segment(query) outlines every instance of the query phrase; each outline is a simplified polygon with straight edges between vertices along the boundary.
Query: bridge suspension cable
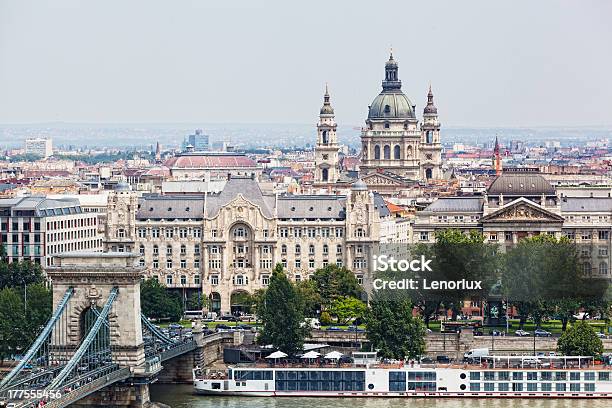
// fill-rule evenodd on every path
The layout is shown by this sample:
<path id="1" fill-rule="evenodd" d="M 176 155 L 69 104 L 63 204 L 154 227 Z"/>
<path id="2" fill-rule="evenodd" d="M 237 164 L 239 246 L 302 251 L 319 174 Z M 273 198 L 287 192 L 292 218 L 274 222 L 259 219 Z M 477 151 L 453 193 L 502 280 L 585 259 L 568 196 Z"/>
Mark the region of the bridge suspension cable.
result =
<path id="1" fill-rule="evenodd" d="M 47 389 L 58 389 L 64 382 L 73 373 L 77 366 L 87 354 L 91 345 L 94 344 L 96 353 L 110 345 L 99 344 L 101 341 L 98 335 L 103 322 L 107 319 L 113 303 L 118 294 L 118 288 L 114 287 L 110 292 L 107 300 L 102 310 L 97 317 L 94 324 L 90 329 L 87 335 L 78 348 L 73 356 L 59 373 L 48 386 Z M 110 354 L 110 349 L 108 351 Z"/>
<path id="2" fill-rule="evenodd" d="M 74 288 L 70 287 L 66 291 L 52 316 L 42 331 L 35 340 L 24 356 L 17 365 L 12 369 L 10 373 L 5 376 L 0 383 L 0 391 L 1 391 L 10 386 L 12 382 L 27 365 L 31 365 L 33 359 L 38 353 L 40 349 L 46 346 L 53 331 L 56 325 L 56 323 L 60 321 L 60 317 L 62 316 L 70 299 L 74 292 Z M 45 355 L 48 353 L 45 349 Z M 44 359 L 47 356 L 43 356 Z"/>

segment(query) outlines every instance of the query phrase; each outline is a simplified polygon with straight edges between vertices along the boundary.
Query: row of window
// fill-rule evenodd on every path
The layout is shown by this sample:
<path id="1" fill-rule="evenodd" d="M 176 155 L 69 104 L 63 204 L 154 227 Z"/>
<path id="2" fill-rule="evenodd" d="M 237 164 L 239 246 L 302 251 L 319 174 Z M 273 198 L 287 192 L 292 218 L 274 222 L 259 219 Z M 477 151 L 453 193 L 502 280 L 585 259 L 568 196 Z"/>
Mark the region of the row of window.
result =
<path id="1" fill-rule="evenodd" d="M 172 245 L 166 245 L 165 252 L 166 256 L 172 256 L 174 251 Z M 179 250 L 180 255 L 183 256 L 187 255 L 187 247 L 185 244 L 181 244 Z M 193 251 L 194 255 L 200 255 L 201 248 L 199 243 L 193 246 Z M 160 254 L 159 247 L 158 245 L 153 245 L 152 250 L 152 255 L 155 257 Z M 139 252 L 141 256 L 145 256 L 145 246 L 141 244 L 139 247 Z"/>
<path id="2" fill-rule="evenodd" d="M 537 371 L 524 372 L 520 371 L 518 372 L 498 371 L 500 372 L 490 371 L 481 372 L 475 371 L 470 371 L 470 381 L 477 381 L 483 379 L 486 381 L 509 381 L 511 377 L 515 381 L 520 381 L 525 379 L 528 381 L 567 381 L 568 377 L 568 372 L 564 371 L 558 371 L 554 372 L 550 371 L 537 372 Z M 595 372 L 585 372 L 573 371 L 569 373 L 569 381 L 580 381 L 581 379 L 585 381 L 595 381 Z M 610 381 L 610 372 L 599 372 L 598 381 Z M 463 373 L 462 378 L 466 376 Z"/>
<path id="3" fill-rule="evenodd" d="M 592 240 L 596 235 L 598 240 L 607 241 L 610 237 L 610 231 L 606 230 L 598 230 L 596 234 L 592 231 L 589 230 L 585 231 L 579 231 L 579 238 L 582 240 Z M 563 235 L 569 239 L 576 240 L 576 231 L 563 231 Z"/>
<path id="4" fill-rule="evenodd" d="M 181 285 L 186 285 L 190 283 L 189 281 L 189 277 L 186 275 L 180 275 L 180 276 L 177 283 Z M 175 284 L 175 276 L 169 274 L 165 276 L 165 281 L 166 285 L 171 285 Z M 193 284 L 198 285 L 202 284 L 201 283 L 201 276 L 200 274 L 196 274 L 194 275 L 193 276 Z M 152 279 L 159 281 L 159 277 L 156 275 L 152 275 Z"/>
<path id="5" fill-rule="evenodd" d="M 47 240 L 50 242 L 54 242 L 75 239 L 80 239 L 93 237 L 97 235 L 97 231 L 94 227 L 89 229 L 84 229 L 68 231 L 60 232 L 47 233 Z M 25 238 L 27 235 L 24 235 Z"/>
<path id="6" fill-rule="evenodd" d="M 338 238 L 344 238 L 344 228 L 340 227 L 331 228 L 329 227 L 307 227 L 309 228 L 301 227 L 295 227 L 291 228 L 285 227 L 281 227 L 279 230 L 279 236 L 282 238 L 299 238 L 303 237 L 314 238 L 318 237 L 327 238 L 335 237 Z"/>
<path id="7" fill-rule="evenodd" d="M 554 386 L 554 391 L 560 392 L 564 392 L 568 390 L 567 383 L 525 383 L 527 384 L 519 383 L 485 383 L 481 385 L 480 383 L 470 383 L 470 391 L 511 391 L 516 392 L 527 391 L 538 392 L 536 391 L 549 392 L 553 391 L 553 384 Z M 586 391 L 591 392 L 595 391 L 595 383 L 587 383 L 583 384 L 579 383 L 569 383 L 569 391 L 575 392 L 582 391 Z"/>
<path id="8" fill-rule="evenodd" d="M 162 228 L 155 227 L 151 228 L 138 228 L 138 238 L 144 238 L 148 237 L 157 238 L 164 237 L 170 239 L 176 236 L 180 238 L 186 238 L 190 237 L 197 238 L 201 238 L 201 228 L 176 228 L 172 227 Z"/>

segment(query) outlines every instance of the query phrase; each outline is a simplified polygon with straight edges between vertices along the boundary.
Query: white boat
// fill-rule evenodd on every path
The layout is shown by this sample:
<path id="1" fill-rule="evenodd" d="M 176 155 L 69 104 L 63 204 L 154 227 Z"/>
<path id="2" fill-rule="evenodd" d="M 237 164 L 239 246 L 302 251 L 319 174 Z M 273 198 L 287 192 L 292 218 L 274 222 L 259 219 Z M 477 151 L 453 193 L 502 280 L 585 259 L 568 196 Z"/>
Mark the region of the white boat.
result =
<path id="1" fill-rule="evenodd" d="M 456 397 L 583 398 L 612 398 L 612 366 L 594 364 L 593 357 L 541 357 L 487 356 L 479 359 L 477 364 L 420 364 L 416 363 L 331 365 L 283 366 L 250 365 L 229 367 L 225 372 L 204 371 L 196 368 L 194 372 L 194 386 L 197 393 L 208 395 L 239 396 L 372 397 Z"/>

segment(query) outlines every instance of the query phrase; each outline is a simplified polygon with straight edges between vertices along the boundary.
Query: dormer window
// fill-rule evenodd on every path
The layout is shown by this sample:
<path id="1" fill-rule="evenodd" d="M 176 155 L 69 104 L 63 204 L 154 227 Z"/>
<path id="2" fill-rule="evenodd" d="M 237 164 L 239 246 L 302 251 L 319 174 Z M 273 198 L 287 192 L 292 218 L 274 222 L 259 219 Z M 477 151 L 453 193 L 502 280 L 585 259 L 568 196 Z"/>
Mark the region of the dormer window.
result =
<path id="1" fill-rule="evenodd" d="M 172 208 L 171 207 L 168 207 L 167 211 L 170 211 L 168 212 L 172 211 Z"/>
<path id="2" fill-rule="evenodd" d="M 384 113 L 390 113 L 390 107 L 389 105 L 385 105 L 384 109 Z"/>
<path id="3" fill-rule="evenodd" d="M 385 122 L 384 124 L 384 128 L 387 129 L 389 129 L 390 126 L 388 122 Z"/>

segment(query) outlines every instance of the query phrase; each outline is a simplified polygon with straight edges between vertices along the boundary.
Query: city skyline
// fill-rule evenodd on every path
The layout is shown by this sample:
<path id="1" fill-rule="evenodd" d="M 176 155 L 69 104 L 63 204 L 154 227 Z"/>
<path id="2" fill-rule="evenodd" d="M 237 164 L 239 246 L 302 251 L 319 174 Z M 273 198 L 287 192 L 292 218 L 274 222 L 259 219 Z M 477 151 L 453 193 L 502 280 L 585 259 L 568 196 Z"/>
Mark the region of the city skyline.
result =
<path id="1" fill-rule="evenodd" d="M 388 2 L 385 8 L 349 7 L 348 3 L 296 5 L 290 9 L 281 3 L 271 2 L 210 6 L 197 1 L 164 7 L 160 2 L 130 3 L 119 15 L 113 2 L 95 3 L 83 11 L 74 0 L 55 2 L 53 6 L 0 0 L 0 87 L 4 90 L 0 99 L 0 124 L 41 123 L 315 123 L 322 93 L 328 82 L 339 125 L 362 126 L 369 105 L 378 92 L 390 46 L 400 66 L 399 77 L 407 96 L 420 112 L 425 105 L 429 84 L 433 87 L 442 123 L 448 126 L 608 126 L 612 81 L 606 73 L 612 68 L 612 58 L 603 51 L 612 33 L 604 18 L 611 5 L 596 1 L 577 4 L 566 2 L 545 2 L 492 6 L 482 2 L 429 4 Z"/>

